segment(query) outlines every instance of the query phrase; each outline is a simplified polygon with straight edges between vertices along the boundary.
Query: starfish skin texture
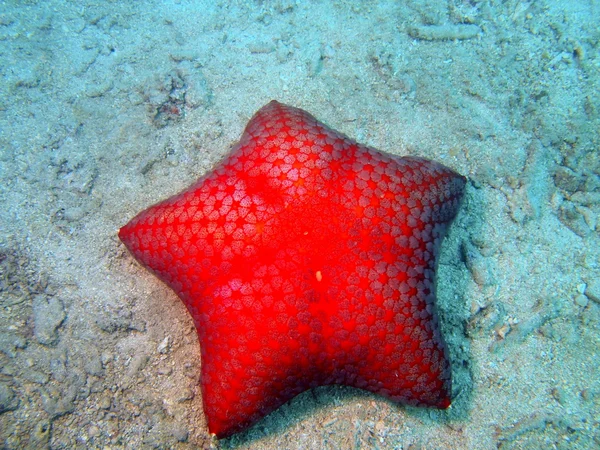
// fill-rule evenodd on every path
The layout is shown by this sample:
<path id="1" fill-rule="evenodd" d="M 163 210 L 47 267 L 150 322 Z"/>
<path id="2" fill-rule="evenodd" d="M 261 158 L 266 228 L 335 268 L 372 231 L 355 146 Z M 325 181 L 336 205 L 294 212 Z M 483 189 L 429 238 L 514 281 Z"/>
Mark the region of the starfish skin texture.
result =
<path id="1" fill-rule="evenodd" d="M 305 111 L 272 101 L 253 115 L 242 136 L 225 160 L 185 191 L 141 212 L 119 231 L 119 237 L 136 259 L 173 289 L 186 305 L 197 329 L 201 351 L 201 390 L 209 432 L 220 438 L 242 431 L 302 392 L 316 386 L 338 384 L 362 388 L 402 404 L 446 408 L 451 404 L 451 373 L 449 359 L 436 314 L 434 281 L 440 242 L 458 210 L 466 182 L 464 177 L 436 162 L 414 157 L 397 157 L 366 147 L 327 127 Z"/>

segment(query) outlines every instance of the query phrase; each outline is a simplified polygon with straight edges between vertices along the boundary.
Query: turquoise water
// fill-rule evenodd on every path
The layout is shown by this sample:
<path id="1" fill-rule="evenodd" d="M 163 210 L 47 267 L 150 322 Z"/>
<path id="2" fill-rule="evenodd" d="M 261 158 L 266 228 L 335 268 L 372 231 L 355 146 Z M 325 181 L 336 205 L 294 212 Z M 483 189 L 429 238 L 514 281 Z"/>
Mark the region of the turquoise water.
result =
<path id="1" fill-rule="evenodd" d="M 285 0 L 269 2 L 4 2 L 0 7 L 0 296 L 0 448 L 209 448 L 218 444 L 208 436 L 199 388 L 199 348 L 191 320 L 175 295 L 133 261 L 115 234 L 137 211 L 180 191 L 208 171 L 225 156 L 254 112 L 273 99 L 302 108 L 348 136 L 386 152 L 434 159 L 469 177 L 467 197 L 444 245 L 438 270 L 438 307 L 453 366 L 454 403 L 446 412 L 400 406 L 356 389 L 326 387 L 302 394 L 246 432 L 219 443 L 226 448 L 362 448 L 396 449 L 599 448 L 600 373 L 598 361 L 600 314 L 599 218 L 600 206 L 598 3 L 591 1 L 368 1 L 306 2 Z"/>

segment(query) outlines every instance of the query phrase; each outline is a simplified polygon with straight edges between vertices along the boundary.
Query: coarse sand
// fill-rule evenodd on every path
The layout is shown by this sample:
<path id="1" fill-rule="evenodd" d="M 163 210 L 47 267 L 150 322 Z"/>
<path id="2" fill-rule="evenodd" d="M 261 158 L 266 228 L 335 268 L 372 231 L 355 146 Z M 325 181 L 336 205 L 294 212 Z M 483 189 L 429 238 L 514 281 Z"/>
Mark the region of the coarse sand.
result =
<path id="1" fill-rule="evenodd" d="M 600 4 L 596 1 L 439 0 L 377 1 L 193 1 L 81 2 L 3 1 L 0 13 L 0 448 L 60 448 L 403 449 L 600 449 L 600 131 Z M 438 309 L 453 363 L 454 404 L 445 412 L 398 405 L 362 391 L 343 387 L 321 387 L 302 394 L 245 432 L 218 442 L 207 434 L 199 386 L 200 352 L 193 323 L 176 295 L 132 259 L 115 232 L 139 211 L 185 188 L 223 159 L 255 111 L 273 99 L 302 108 L 352 138 L 386 152 L 434 159 L 469 177 L 466 199 L 442 249 L 438 280 Z"/>

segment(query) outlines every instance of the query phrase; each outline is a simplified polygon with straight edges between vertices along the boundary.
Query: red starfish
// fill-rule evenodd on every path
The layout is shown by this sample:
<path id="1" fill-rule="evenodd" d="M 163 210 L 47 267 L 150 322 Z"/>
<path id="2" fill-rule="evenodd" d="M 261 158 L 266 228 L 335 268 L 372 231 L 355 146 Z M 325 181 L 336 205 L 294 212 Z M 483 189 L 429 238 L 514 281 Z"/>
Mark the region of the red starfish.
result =
<path id="1" fill-rule="evenodd" d="M 458 209 L 466 179 L 440 164 L 420 158 L 391 156 L 361 145 L 322 124 L 305 111 L 272 101 L 256 113 L 228 157 L 214 170 L 185 191 L 140 213 L 119 231 L 119 237 L 137 259 L 171 287 L 185 303 L 196 324 L 201 348 L 201 387 L 209 431 L 220 438 L 242 431 L 298 394 L 317 385 L 342 384 L 365 389 L 398 402 L 443 408 L 451 404 L 451 369 L 435 311 L 434 276 L 439 244 Z"/>

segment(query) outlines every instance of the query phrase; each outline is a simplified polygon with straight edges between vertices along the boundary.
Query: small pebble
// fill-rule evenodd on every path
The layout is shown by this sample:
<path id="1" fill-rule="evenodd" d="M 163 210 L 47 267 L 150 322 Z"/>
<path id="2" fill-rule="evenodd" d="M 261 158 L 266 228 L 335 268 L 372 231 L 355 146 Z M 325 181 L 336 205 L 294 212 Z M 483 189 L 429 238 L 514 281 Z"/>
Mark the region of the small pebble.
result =
<path id="1" fill-rule="evenodd" d="M 157 348 L 157 351 L 162 354 L 166 354 L 169 350 L 170 349 L 171 337 L 167 335 L 159 345 Z"/>
<path id="2" fill-rule="evenodd" d="M 578 306 L 582 307 L 586 307 L 588 303 L 588 299 L 585 295 L 581 295 L 581 294 L 575 297 L 575 302 Z"/>
<path id="3" fill-rule="evenodd" d="M 600 303 L 600 280 L 590 280 L 587 285 L 585 291 L 585 295 L 591 300 L 595 302 Z"/>
<path id="4" fill-rule="evenodd" d="M 110 397 L 105 395 L 106 396 L 101 397 L 98 403 L 99 408 L 104 409 L 109 409 L 111 406 L 111 401 Z"/>
<path id="5" fill-rule="evenodd" d="M 149 356 L 144 354 L 136 354 L 132 359 L 129 365 L 128 372 L 128 376 L 134 376 L 145 367 L 149 360 Z"/>
<path id="6" fill-rule="evenodd" d="M 167 376 L 172 374 L 173 370 L 171 367 L 159 367 L 158 370 L 158 374 L 161 375 Z"/>
<path id="7" fill-rule="evenodd" d="M 194 393 L 192 389 L 188 388 L 183 388 L 178 394 L 176 400 L 179 403 L 184 402 L 190 400 L 194 398 Z"/>

